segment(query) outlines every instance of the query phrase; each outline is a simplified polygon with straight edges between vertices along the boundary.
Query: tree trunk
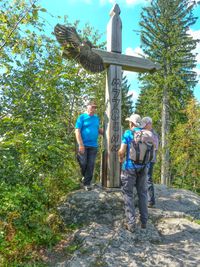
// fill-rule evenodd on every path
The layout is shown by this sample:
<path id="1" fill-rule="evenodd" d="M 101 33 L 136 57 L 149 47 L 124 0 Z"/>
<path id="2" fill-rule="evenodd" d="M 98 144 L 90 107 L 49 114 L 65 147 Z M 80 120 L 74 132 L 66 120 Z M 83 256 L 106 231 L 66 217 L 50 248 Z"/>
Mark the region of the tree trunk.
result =
<path id="1" fill-rule="evenodd" d="M 170 167 L 169 159 L 170 161 L 169 154 L 169 145 L 168 141 L 169 135 L 169 106 L 168 89 L 166 81 L 166 78 L 163 90 L 162 109 L 162 127 L 161 131 L 162 137 L 161 141 L 162 153 L 161 175 L 161 184 L 168 185 L 170 184 L 170 171 L 169 165 Z M 165 70 L 165 77 L 167 77 L 167 70 Z"/>

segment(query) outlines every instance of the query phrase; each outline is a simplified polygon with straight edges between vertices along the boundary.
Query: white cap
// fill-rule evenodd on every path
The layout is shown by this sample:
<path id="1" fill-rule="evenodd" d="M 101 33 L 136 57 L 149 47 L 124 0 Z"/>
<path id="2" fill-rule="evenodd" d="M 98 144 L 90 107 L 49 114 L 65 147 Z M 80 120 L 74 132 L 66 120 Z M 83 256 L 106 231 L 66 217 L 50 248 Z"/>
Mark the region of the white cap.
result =
<path id="1" fill-rule="evenodd" d="M 142 126 L 144 127 L 148 124 L 152 124 L 152 118 L 150 117 L 144 117 L 142 120 Z"/>
<path id="2" fill-rule="evenodd" d="M 132 114 L 132 115 L 124 120 L 132 122 L 136 127 L 141 127 L 141 119 L 140 115 L 136 114 Z"/>

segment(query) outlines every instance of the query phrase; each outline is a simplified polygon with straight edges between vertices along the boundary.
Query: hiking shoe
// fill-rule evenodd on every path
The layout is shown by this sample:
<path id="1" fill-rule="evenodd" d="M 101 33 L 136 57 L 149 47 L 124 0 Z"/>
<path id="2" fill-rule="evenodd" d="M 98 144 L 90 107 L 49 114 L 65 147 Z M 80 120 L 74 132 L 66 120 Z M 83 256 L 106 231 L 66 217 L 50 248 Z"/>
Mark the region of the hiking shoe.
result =
<path id="1" fill-rule="evenodd" d="M 148 203 L 148 208 L 154 208 L 155 206 L 156 205 L 152 203 Z"/>
<path id="2" fill-rule="evenodd" d="M 84 181 L 84 177 L 83 176 L 80 180 L 80 184 L 81 182 L 83 185 Z"/>
<path id="3" fill-rule="evenodd" d="M 133 231 L 134 233 L 136 229 L 135 224 L 131 224 L 125 223 L 124 225 L 127 230 L 133 233 Z"/>
<path id="4" fill-rule="evenodd" d="M 85 185 L 87 186 L 84 186 L 85 191 L 91 191 L 92 189 L 90 185 Z"/>
<path id="5" fill-rule="evenodd" d="M 141 229 L 146 229 L 147 228 L 146 224 L 141 223 Z"/>

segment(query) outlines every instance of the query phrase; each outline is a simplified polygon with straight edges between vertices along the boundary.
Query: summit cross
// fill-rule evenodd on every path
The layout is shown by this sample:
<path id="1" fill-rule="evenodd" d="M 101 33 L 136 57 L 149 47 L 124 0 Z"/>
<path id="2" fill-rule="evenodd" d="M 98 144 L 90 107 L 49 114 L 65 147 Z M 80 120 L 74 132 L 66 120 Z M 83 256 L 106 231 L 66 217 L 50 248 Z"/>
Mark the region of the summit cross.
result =
<path id="1" fill-rule="evenodd" d="M 118 160 L 118 151 L 120 147 L 121 141 L 121 105 L 122 103 L 121 98 L 122 76 L 122 70 L 126 70 L 136 72 L 153 72 L 161 68 L 158 63 L 156 64 L 147 59 L 121 54 L 122 50 L 122 24 L 120 16 L 121 11 L 117 3 L 115 4 L 111 10 L 110 15 L 110 19 L 107 26 L 107 51 L 91 48 L 94 52 L 100 55 L 103 60 L 104 65 L 107 69 L 106 78 L 106 88 L 105 105 L 106 107 L 104 123 L 104 147 L 102 156 L 101 177 L 102 186 L 110 188 L 120 187 L 120 164 Z"/>

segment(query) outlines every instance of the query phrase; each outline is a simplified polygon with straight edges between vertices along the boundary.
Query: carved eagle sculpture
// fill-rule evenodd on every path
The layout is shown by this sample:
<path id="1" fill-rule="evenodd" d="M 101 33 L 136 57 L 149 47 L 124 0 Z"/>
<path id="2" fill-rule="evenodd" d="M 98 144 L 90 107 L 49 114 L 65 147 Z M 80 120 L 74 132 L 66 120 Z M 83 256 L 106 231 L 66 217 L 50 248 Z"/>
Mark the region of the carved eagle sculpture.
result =
<path id="1" fill-rule="evenodd" d="M 104 67 L 102 58 L 96 53 L 92 51 L 92 47 L 93 47 L 90 41 L 82 41 L 74 27 L 67 27 L 63 25 L 57 24 L 54 29 L 54 33 L 58 42 L 60 43 L 60 45 L 64 47 L 63 55 L 62 56 L 67 59 L 73 59 L 75 60 L 82 65 L 82 67 L 89 71 L 94 73 L 103 71 L 105 69 Z"/>

